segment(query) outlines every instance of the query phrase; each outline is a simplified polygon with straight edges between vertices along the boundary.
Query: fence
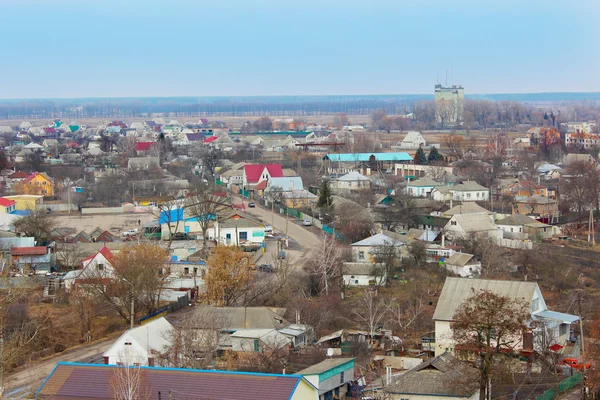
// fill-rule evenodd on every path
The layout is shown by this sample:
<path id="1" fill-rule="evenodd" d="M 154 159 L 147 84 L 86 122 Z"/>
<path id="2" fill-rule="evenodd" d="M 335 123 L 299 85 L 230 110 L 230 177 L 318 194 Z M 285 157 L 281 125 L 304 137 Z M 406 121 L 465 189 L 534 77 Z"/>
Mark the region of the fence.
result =
<path id="1" fill-rule="evenodd" d="M 560 382 L 558 386 L 558 393 L 562 393 L 566 391 L 583 382 L 583 375 L 580 373 L 578 373 Z M 556 389 L 552 388 L 546 391 L 539 396 L 536 397 L 535 400 L 553 400 L 557 395 Z"/>

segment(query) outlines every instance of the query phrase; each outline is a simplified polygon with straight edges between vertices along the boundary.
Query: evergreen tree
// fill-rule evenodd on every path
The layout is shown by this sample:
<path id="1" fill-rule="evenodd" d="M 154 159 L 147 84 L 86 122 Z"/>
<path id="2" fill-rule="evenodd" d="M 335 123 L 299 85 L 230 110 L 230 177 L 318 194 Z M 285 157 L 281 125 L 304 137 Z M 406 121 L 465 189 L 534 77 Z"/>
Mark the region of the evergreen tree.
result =
<path id="1" fill-rule="evenodd" d="M 428 155 L 428 161 L 430 164 L 441 160 L 442 158 L 442 156 L 438 151 L 436 147 L 432 147 Z"/>
<path id="2" fill-rule="evenodd" d="M 426 155 L 424 151 L 420 146 L 416 153 L 414 160 L 414 163 L 418 165 L 426 165 L 427 163 L 427 159 Z"/>
<path id="3" fill-rule="evenodd" d="M 317 204 L 318 207 L 324 207 L 328 208 L 333 207 L 333 195 L 328 180 L 323 180 L 323 181 L 319 189 L 319 196 Z"/>

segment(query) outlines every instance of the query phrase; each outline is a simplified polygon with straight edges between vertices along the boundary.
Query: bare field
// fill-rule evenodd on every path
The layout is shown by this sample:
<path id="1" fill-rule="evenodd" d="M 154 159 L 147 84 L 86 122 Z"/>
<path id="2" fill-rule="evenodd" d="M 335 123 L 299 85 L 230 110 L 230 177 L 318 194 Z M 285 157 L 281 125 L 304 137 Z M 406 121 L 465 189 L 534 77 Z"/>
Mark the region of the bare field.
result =
<path id="1" fill-rule="evenodd" d="M 138 228 L 138 220 L 142 225 L 156 218 L 150 213 L 128 214 L 104 214 L 84 215 L 77 213 L 72 214 L 64 214 L 57 216 L 56 223 L 59 227 L 72 228 L 76 229 L 78 232 L 82 230 L 89 232 L 98 227 L 111 233 L 116 234 L 129 229 Z"/>

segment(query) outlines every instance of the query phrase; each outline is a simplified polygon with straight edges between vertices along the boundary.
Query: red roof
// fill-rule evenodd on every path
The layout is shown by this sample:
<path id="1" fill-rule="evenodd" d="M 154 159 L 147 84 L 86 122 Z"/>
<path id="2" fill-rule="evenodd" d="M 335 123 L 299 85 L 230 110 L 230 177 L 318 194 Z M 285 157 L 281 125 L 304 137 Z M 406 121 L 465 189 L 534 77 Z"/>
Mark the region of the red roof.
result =
<path id="1" fill-rule="evenodd" d="M 216 136 L 212 136 L 207 138 L 204 140 L 204 143 L 210 143 L 218 139 L 218 137 Z"/>
<path id="2" fill-rule="evenodd" d="M 24 179 L 28 177 L 30 175 L 27 173 L 22 171 L 18 171 L 16 172 L 15 172 L 8 177 L 10 179 Z"/>
<path id="3" fill-rule="evenodd" d="M 11 255 L 14 256 L 19 256 L 40 255 L 45 255 L 47 252 L 47 248 L 44 246 L 36 246 L 34 247 L 15 247 L 11 248 Z"/>
<path id="4" fill-rule="evenodd" d="M 244 166 L 244 170 L 246 178 L 249 183 L 255 183 L 259 181 L 264 170 L 266 168 L 272 178 L 283 177 L 283 170 L 281 164 L 248 164 Z"/>
<path id="5" fill-rule="evenodd" d="M 112 261 L 114 256 L 112 252 L 105 246 L 103 246 L 98 252 L 88 257 L 83 259 L 82 262 L 88 261 L 94 259 L 98 254 L 102 254 L 107 261 Z"/>
<path id="6" fill-rule="evenodd" d="M 137 142 L 136 145 L 136 151 L 146 151 L 150 149 L 155 143 L 156 142 Z"/>
<path id="7" fill-rule="evenodd" d="M 267 180 L 263 180 L 254 187 L 255 190 L 264 190 L 267 186 L 268 181 Z"/>
<path id="8" fill-rule="evenodd" d="M 0 206 L 7 207 L 9 207 L 15 204 L 16 204 L 16 202 L 12 200 L 4 198 L 0 198 Z"/>
<path id="9" fill-rule="evenodd" d="M 42 130 L 46 133 L 54 133 L 58 132 L 52 127 L 47 127 Z"/>

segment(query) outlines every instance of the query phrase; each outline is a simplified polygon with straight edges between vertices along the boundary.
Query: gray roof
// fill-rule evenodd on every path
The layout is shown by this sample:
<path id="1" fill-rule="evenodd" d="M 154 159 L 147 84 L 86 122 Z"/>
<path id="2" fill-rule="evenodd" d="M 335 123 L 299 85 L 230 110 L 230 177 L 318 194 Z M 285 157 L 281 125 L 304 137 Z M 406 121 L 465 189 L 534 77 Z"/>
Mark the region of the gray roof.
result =
<path id="1" fill-rule="evenodd" d="M 473 291 L 482 290 L 488 290 L 497 295 L 506 296 L 514 300 L 521 299 L 531 302 L 534 294 L 538 286 L 535 282 L 509 281 L 499 280 L 474 279 L 449 277 L 446 280 L 438 301 L 433 318 L 434 320 L 451 321 L 459 306 L 466 300 L 473 295 Z"/>
<path id="2" fill-rule="evenodd" d="M 342 270 L 343 275 L 353 275 L 372 276 L 374 275 L 376 264 L 367 263 L 351 262 L 344 262 Z"/>
<path id="3" fill-rule="evenodd" d="M 356 360 L 353 358 L 331 358 L 323 361 L 317 364 L 311 366 L 296 373 L 298 375 L 317 375 L 330 370 L 334 368 L 350 362 Z"/>
<path id="4" fill-rule="evenodd" d="M 457 223 L 462 227 L 465 232 L 479 232 L 496 230 L 497 229 L 489 216 L 485 214 L 458 214 L 453 216 Z"/>
<path id="5" fill-rule="evenodd" d="M 229 330 L 250 329 L 280 329 L 290 325 L 283 317 L 285 309 L 281 308 L 259 307 L 223 307 L 205 306 L 197 308 L 194 312 L 198 318 L 196 320 L 202 323 L 203 319 L 210 319 L 212 324 L 221 325 L 221 329 Z M 198 328 L 203 328 L 199 325 Z"/>
<path id="6" fill-rule="evenodd" d="M 465 181 L 463 182 L 452 187 L 451 186 L 451 190 L 456 191 L 484 191 L 489 189 L 477 183 L 478 182 L 472 181 Z"/>
<path id="7" fill-rule="evenodd" d="M 478 370 L 467 363 L 460 361 L 449 353 L 445 352 L 431 360 L 415 367 L 399 377 L 390 385 L 384 388 L 384 392 L 396 394 L 407 394 L 428 396 L 465 397 L 470 397 L 478 391 Z"/>
<path id="8" fill-rule="evenodd" d="M 378 246 L 389 245 L 393 244 L 395 246 L 401 246 L 405 244 L 395 240 L 384 234 L 380 233 L 354 243 L 350 246 Z"/>
<path id="9" fill-rule="evenodd" d="M 446 264 L 449 265 L 465 266 L 466 265 L 473 259 L 474 255 L 466 253 L 462 253 L 456 252 L 453 255 L 446 260 Z"/>
<path id="10" fill-rule="evenodd" d="M 279 177 L 271 178 L 268 183 L 268 188 L 275 187 L 280 187 L 283 191 L 298 190 L 304 188 L 302 178 L 298 176 L 291 177 Z"/>
<path id="11" fill-rule="evenodd" d="M 336 179 L 339 181 L 367 181 L 370 179 L 356 171 L 352 171 Z"/>
<path id="12" fill-rule="evenodd" d="M 492 214 L 492 212 L 478 205 L 474 202 L 465 202 L 465 203 L 455 206 L 447 211 L 443 212 L 443 216 L 448 216 L 450 217 L 456 214 L 478 214 L 476 213 Z"/>
<path id="13" fill-rule="evenodd" d="M 405 186 L 416 187 L 429 187 L 442 186 L 445 184 L 436 181 L 428 177 L 423 177 L 416 180 L 410 182 Z"/>
<path id="14" fill-rule="evenodd" d="M 496 221 L 496 224 L 501 225 L 511 225 L 518 226 L 525 225 L 537 222 L 537 221 L 530 217 L 520 214 L 514 214 L 509 216 L 508 216 L 500 220 Z"/>

